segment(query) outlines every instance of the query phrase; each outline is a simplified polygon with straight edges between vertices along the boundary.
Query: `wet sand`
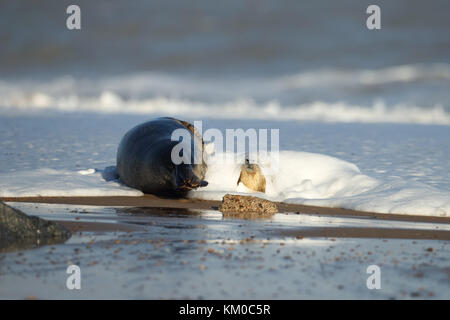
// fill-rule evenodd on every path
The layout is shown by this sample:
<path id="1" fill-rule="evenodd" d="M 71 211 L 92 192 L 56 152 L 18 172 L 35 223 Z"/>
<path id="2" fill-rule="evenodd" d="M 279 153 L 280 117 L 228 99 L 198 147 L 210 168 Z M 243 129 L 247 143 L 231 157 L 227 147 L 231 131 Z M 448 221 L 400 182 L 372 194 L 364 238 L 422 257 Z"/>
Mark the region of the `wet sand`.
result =
<path id="1" fill-rule="evenodd" d="M 301 228 L 287 231 L 274 229 L 270 231 L 271 236 L 290 237 L 298 239 L 309 238 L 367 238 L 390 239 L 444 240 L 450 241 L 450 231 L 440 230 L 418 230 L 394 228 L 385 229 L 383 228 L 359 228 L 341 227 L 325 228 L 316 227 L 312 228 Z M 92 222 L 61 221 L 55 220 L 61 224 L 73 233 L 80 232 L 129 232 L 145 230 L 144 226 L 139 226 L 127 224 L 116 224 Z"/>
<path id="2" fill-rule="evenodd" d="M 129 207 L 128 213 L 141 212 L 147 210 L 147 214 L 154 215 L 158 213 L 170 216 L 174 213 L 189 214 L 191 210 L 212 210 L 217 211 L 221 202 L 196 199 L 181 199 L 163 198 L 153 195 L 147 195 L 140 197 L 128 197 L 124 196 L 114 197 L 38 197 L 16 198 L 3 198 L 3 201 L 15 202 L 98 206 Z M 280 236 L 297 237 L 356 238 L 410 239 L 450 240 L 450 231 L 440 230 L 417 230 L 405 228 L 372 228 L 326 227 L 320 228 L 316 227 L 311 229 L 305 228 L 288 230 L 270 230 L 270 234 L 276 234 Z M 276 203 L 280 213 L 300 214 L 335 217 L 362 218 L 380 220 L 446 224 L 450 223 L 450 217 L 436 217 L 412 215 L 386 214 L 360 211 L 338 208 L 332 208 L 300 205 L 280 203 Z M 71 232 L 88 231 L 106 232 L 117 231 L 131 232 L 142 229 L 142 226 L 124 223 L 120 221 L 116 224 L 87 221 L 63 221 L 55 220 L 65 225 Z"/>
<path id="3" fill-rule="evenodd" d="M 141 197 L 118 196 L 108 197 L 33 197 L 1 198 L 6 202 L 27 202 L 36 203 L 81 205 L 102 206 L 112 206 L 116 207 L 120 206 L 150 208 L 177 208 L 194 209 L 217 210 L 221 202 L 215 201 L 196 199 L 181 199 L 163 198 L 149 194 Z M 326 216 L 359 217 L 378 219 L 401 221 L 442 223 L 450 223 L 450 217 L 442 217 L 406 214 L 390 214 L 369 212 L 338 208 L 334 208 L 291 204 L 276 202 L 277 206 L 280 213 L 292 212 L 302 214 L 313 214 Z"/>
<path id="4" fill-rule="evenodd" d="M 29 214 L 59 222 L 74 233 L 67 243 L 24 248 L 0 254 L 0 298 L 22 298 L 33 296 L 39 299 L 205 299 L 424 299 L 447 299 L 449 295 L 450 271 L 448 267 L 450 224 L 447 218 L 381 214 L 340 209 L 277 204 L 281 212 L 273 216 L 253 219 L 223 215 L 216 209 L 221 202 L 184 199 L 164 199 L 149 195 L 143 197 L 7 198 L 8 204 Z M 83 270 L 82 290 L 68 290 L 65 285 L 67 266 L 76 264 Z M 378 265 L 382 271 L 382 290 L 369 290 L 366 285 L 369 265 Z"/>

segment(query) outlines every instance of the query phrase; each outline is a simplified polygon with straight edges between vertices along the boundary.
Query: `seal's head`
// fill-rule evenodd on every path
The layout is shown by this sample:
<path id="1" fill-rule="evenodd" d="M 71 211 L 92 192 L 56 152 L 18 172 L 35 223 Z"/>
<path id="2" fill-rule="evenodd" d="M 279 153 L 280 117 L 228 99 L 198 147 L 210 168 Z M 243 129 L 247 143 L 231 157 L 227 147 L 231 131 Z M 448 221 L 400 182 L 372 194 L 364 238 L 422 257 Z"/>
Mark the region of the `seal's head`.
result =
<path id="1" fill-rule="evenodd" d="M 266 180 L 259 166 L 256 164 L 251 164 L 247 158 L 245 162 L 241 167 L 241 173 L 237 185 L 241 182 L 248 188 L 255 191 L 260 192 L 265 192 L 266 184 Z"/>

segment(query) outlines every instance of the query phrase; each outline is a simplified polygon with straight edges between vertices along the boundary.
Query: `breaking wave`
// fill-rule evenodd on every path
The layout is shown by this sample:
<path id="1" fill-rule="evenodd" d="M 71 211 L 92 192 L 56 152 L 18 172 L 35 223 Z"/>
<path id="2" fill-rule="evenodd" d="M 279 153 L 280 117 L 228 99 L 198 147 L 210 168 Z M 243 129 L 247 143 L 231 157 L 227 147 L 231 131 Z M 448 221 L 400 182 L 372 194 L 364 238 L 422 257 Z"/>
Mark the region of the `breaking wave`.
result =
<path id="1" fill-rule="evenodd" d="M 71 77 L 62 77 L 47 81 L 0 81 L 0 113 L 55 110 L 62 112 L 80 112 L 146 114 L 159 114 L 207 118 L 258 119 L 338 122 L 352 122 L 375 123 L 384 122 L 450 125 L 450 112 L 449 108 L 450 94 L 446 88 L 450 83 L 450 65 L 438 64 L 429 66 L 412 65 L 398 66 L 374 70 L 320 70 L 300 73 L 293 75 L 254 79 L 213 79 L 180 77 L 151 73 L 144 73 L 105 77 L 100 79 L 75 79 Z M 393 102 L 391 88 L 395 84 L 408 85 L 412 88 L 401 88 Z M 376 95 L 367 93 L 374 86 L 383 93 Z M 341 98 L 342 92 L 346 92 L 343 97 L 358 96 L 359 100 Z"/>

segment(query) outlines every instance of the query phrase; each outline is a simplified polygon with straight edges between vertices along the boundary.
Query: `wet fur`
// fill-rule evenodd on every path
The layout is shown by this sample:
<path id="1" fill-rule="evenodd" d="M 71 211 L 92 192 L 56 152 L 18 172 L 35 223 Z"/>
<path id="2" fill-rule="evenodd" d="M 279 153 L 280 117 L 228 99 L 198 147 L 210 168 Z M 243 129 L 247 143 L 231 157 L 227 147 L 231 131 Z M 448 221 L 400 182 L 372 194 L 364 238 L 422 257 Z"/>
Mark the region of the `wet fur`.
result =
<path id="1" fill-rule="evenodd" d="M 187 164 L 175 165 L 171 159 L 171 152 L 173 147 L 179 143 L 178 141 L 171 141 L 171 136 L 173 131 L 180 128 L 184 129 L 186 128 L 194 135 L 200 138 L 202 142 L 201 146 L 203 155 L 203 141 L 198 133 L 191 124 L 184 121 L 172 118 L 158 118 L 135 127 L 126 133 L 119 145 L 117 156 L 117 171 L 120 178 L 123 183 L 133 188 L 141 190 L 145 193 L 149 193 L 167 196 L 182 197 L 190 190 L 207 185 L 207 182 L 203 180 L 205 176 L 207 167 L 204 161 L 200 164 L 185 165 Z"/>

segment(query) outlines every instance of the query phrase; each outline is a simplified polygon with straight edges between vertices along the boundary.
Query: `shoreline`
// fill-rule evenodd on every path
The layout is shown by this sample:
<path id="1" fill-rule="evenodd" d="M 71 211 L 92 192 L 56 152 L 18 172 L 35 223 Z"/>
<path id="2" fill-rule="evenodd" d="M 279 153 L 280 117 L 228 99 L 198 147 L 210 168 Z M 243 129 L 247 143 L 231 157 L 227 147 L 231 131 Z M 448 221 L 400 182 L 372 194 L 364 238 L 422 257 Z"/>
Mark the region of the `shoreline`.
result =
<path id="1" fill-rule="evenodd" d="M 179 198 L 163 198 L 149 194 L 140 197 L 128 196 L 74 197 L 5 197 L 0 199 L 5 202 L 17 202 L 34 203 L 57 204 L 80 205 L 99 206 L 108 206 L 117 207 L 122 206 L 131 207 L 188 209 L 213 210 L 217 211 L 221 201 Z M 275 202 L 278 208 L 279 213 L 286 213 L 311 214 L 323 216 L 354 217 L 399 221 L 416 222 L 445 223 L 450 223 L 450 217 L 444 217 L 404 214 L 394 214 L 370 212 L 340 208 L 312 206 Z"/>

